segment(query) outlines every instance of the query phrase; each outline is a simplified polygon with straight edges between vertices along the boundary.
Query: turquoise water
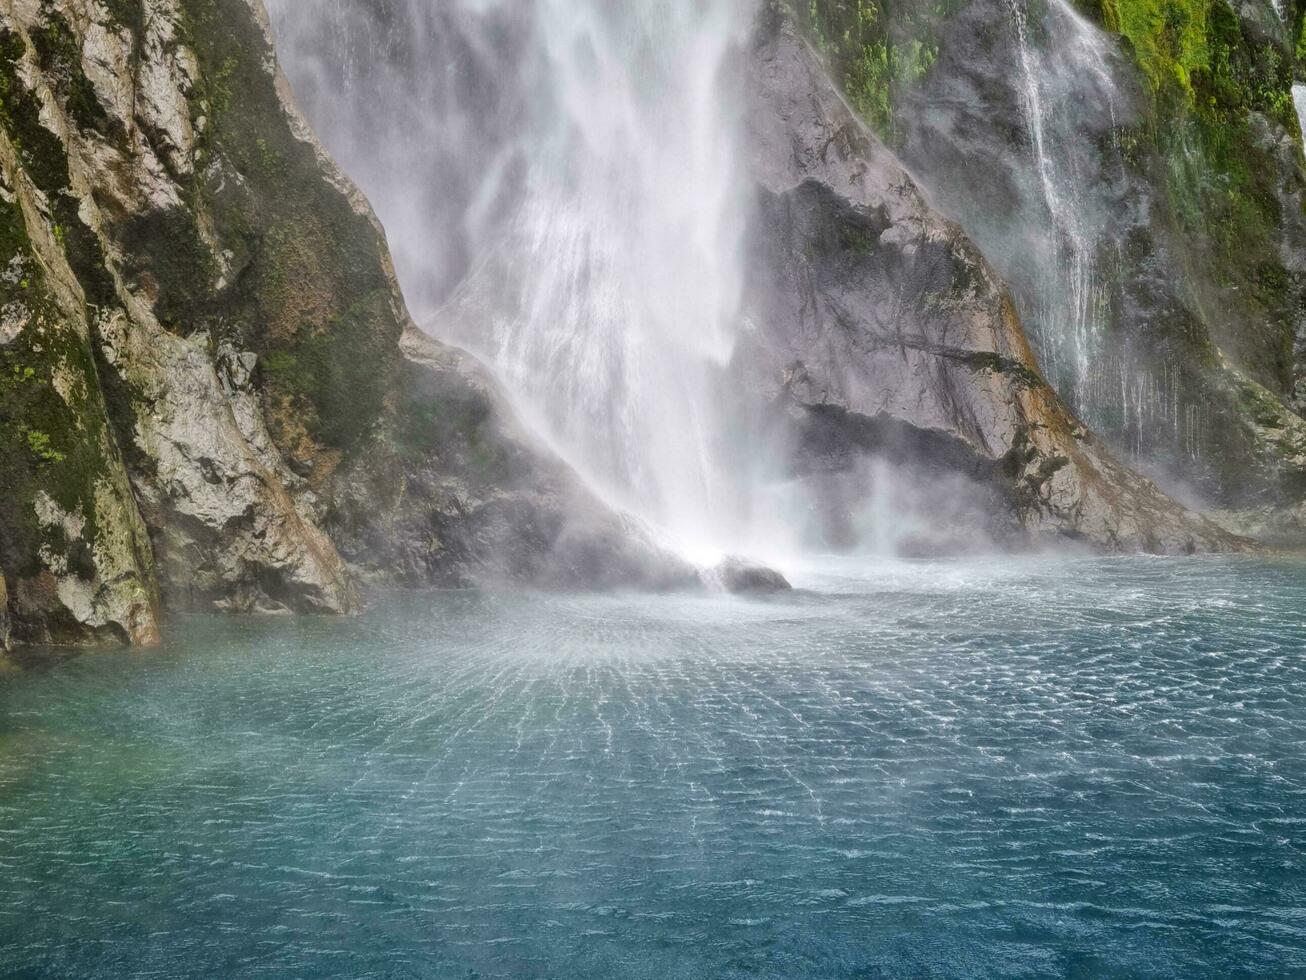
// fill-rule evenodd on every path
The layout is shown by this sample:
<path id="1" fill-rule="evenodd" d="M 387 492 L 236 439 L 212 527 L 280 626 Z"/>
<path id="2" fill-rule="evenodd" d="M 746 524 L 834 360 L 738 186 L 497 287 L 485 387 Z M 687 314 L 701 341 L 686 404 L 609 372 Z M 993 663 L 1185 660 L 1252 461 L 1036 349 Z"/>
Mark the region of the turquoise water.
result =
<path id="1" fill-rule="evenodd" d="M 355 621 L 183 619 L 162 651 L 90 655 L 0 679 L 0 975 L 39 977 L 651 977 L 1306 976 L 1306 565 L 1289 560 L 1096 560 L 826 565 L 798 577 L 808 590 L 776 599 L 453 594 L 396 597 Z"/>

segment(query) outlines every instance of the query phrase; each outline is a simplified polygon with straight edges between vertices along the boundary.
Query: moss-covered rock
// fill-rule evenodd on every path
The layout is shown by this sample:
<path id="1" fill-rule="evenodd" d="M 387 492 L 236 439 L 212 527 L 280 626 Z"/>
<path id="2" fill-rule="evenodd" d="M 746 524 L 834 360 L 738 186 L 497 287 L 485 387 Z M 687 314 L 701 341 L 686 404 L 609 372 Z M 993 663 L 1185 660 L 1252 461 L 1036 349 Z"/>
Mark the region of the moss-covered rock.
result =
<path id="1" fill-rule="evenodd" d="M 854 117 L 819 69 L 813 50 L 798 37 L 788 16 L 777 10 L 762 23 L 747 81 L 750 167 L 760 187 L 756 221 L 750 229 L 746 315 L 752 328 L 740 342 L 735 367 L 741 386 L 756 385 L 767 400 L 790 407 L 796 476 L 814 486 L 832 545 L 852 536 L 855 512 L 865 507 L 866 486 L 883 483 L 912 499 L 904 510 L 927 523 L 930 537 L 915 544 L 920 551 L 1072 540 L 1097 549 L 1170 553 L 1243 548 L 1249 544 L 1168 498 L 1156 485 L 1124 466 L 1078 422 L 1039 372 L 1012 299 L 997 274 L 961 229 L 933 209 L 891 152 Z"/>
<path id="2" fill-rule="evenodd" d="M 39 174 L 53 233 L 67 254 L 75 286 L 93 303 L 88 359 L 97 367 L 116 437 L 124 447 L 133 486 L 150 529 L 165 600 L 171 608 L 350 611 L 359 601 L 342 561 L 313 519 L 304 481 L 291 471 L 268 435 L 249 370 L 238 386 L 217 365 L 217 350 L 246 351 L 277 315 L 244 286 L 283 268 L 277 255 L 258 256 L 263 238 L 303 231 L 266 202 L 304 186 L 321 186 L 320 212 L 354 213 L 321 173 L 311 146 L 298 154 L 309 170 L 279 172 L 280 189 L 248 180 L 233 156 L 253 173 L 259 167 L 222 141 L 205 94 L 213 84 L 189 41 L 192 11 L 173 0 L 125 0 L 110 8 L 78 0 L 17 11 L 6 28 L 16 67 L 5 105 L 27 166 Z M 275 77 L 259 52 L 246 52 L 240 77 L 262 79 L 265 99 L 245 113 L 249 129 L 291 143 L 290 123 L 275 92 Z M 344 301 L 353 288 L 334 267 L 304 287 Z M 247 36 L 262 37 L 252 11 L 238 2 L 229 13 Z M 339 237 L 333 250 L 328 232 L 319 229 L 319 254 L 338 255 L 353 239 Z M 384 282 L 381 259 L 374 251 L 375 281 Z M 341 360 L 368 369 L 366 359 Z"/>
<path id="3" fill-rule="evenodd" d="M 157 638 L 157 597 L 149 544 L 109 422 L 99 382 L 81 289 L 67 264 L 60 226 L 53 220 L 48 196 L 25 168 L 36 160 L 50 166 L 46 179 L 58 173 L 56 148 L 46 143 L 39 155 L 30 148 L 42 143 L 31 119 L 19 125 L 20 102 L 12 67 L 4 97 L 8 127 L 0 132 L 0 488 L 0 572 L 12 585 L 5 622 L 16 641 L 82 644 L 112 642 L 148 643 Z"/>
<path id="4" fill-rule="evenodd" d="M 8 604 L 8 592 L 4 574 L 0 570 L 0 658 L 12 648 L 12 638 L 10 616 Z"/>

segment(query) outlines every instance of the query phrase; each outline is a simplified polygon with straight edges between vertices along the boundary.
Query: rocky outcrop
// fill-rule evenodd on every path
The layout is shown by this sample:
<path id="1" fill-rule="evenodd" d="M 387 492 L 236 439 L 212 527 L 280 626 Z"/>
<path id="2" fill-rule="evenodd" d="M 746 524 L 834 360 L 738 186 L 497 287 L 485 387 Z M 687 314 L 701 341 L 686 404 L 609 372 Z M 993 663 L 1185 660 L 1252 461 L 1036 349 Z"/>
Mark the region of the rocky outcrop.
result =
<path id="1" fill-rule="evenodd" d="M 157 602 L 149 540 L 131 492 L 101 390 L 83 291 L 64 256 L 62 231 L 52 215 L 53 203 L 34 177 L 56 170 L 61 160 L 56 140 L 39 124 L 40 103 L 17 86 L 19 40 L 11 33 L 0 35 L 5 54 L 4 131 L 0 132 L 0 361 L 0 570 L 10 583 L 4 631 L 18 642 L 150 642 L 157 638 Z"/>
<path id="2" fill-rule="evenodd" d="M 349 612 L 359 608 L 358 579 L 405 584 L 463 584 L 483 580 L 658 585 L 692 580 L 692 572 L 588 496 L 568 470 L 523 436 L 497 395 L 467 358 L 415 339 L 379 226 L 365 200 L 328 158 L 294 108 L 257 0 L 56 0 L 0 5 L 1 82 L 0 429 L 0 566 L 12 586 L 6 606 L 21 642 L 151 641 L 161 610 Z"/>
<path id="3" fill-rule="evenodd" d="M 703 578 L 706 585 L 710 588 L 736 594 L 766 595 L 791 591 L 793 587 L 783 574 L 774 569 L 759 565 L 739 557 L 731 557 L 705 572 Z"/>
<path id="4" fill-rule="evenodd" d="M 692 586 L 698 583 L 692 566 L 655 546 L 636 524 L 600 503 L 570 469 L 519 426 L 494 382 L 468 355 L 440 344 L 413 328 L 402 337 L 403 364 L 396 386 L 400 400 L 371 451 L 339 471 L 327 524 L 344 555 L 373 579 L 411 585 L 464 586 L 527 583 L 555 588 L 584 587 L 666 589 Z"/>
<path id="5" fill-rule="evenodd" d="M 1238 508 L 1295 507 L 1303 500 L 1301 462 L 1259 423 L 1244 395 L 1247 377 L 1289 413 L 1300 413 L 1306 330 L 1306 173 L 1290 91 L 1295 41 L 1304 21 L 1292 7 L 1256 0 L 1171 5 L 1165 18 L 1147 1 L 979 0 L 965 4 L 905 5 L 870 1 L 857 7 L 817 0 L 803 7 L 805 18 L 859 112 L 886 137 L 935 207 L 961 223 L 1010 288 L 1046 376 L 1075 412 L 1123 460 L 1206 504 Z"/>
<path id="6" fill-rule="evenodd" d="M 1095 336 L 1092 362 L 1065 370 L 1060 386 L 1083 418 L 1117 450 L 1166 480 L 1195 488 L 1208 500 L 1229 504 L 1289 498 L 1302 472 L 1262 441 L 1241 400 L 1231 364 L 1286 402 L 1295 396 L 1291 349 L 1302 318 L 1306 243 L 1302 196 L 1306 181 L 1289 100 L 1270 95 L 1287 80 L 1284 24 L 1269 3 L 1245 4 L 1242 26 L 1223 2 L 1213 4 L 1187 29 L 1204 32 L 1210 66 L 1186 65 L 1189 89 L 1178 86 L 1170 66 L 1153 63 L 1164 43 L 1127 49 L 1062 3 L 1040 5 L 984 0 L 967 6 L 938 28 L 939 55 L 927 75 L 900 95 L 897 110 L 903 157 L 942 210 L 960 220 L 1009 283 L 1034 330 L 1061 331 L 1047 305 L 1088 304 L 1082 329 Z M 1024 35 L 1013 25 L 1013 9 L 1025 10 Z"/>
<path id="7" fill-rule="evenodd" d="M 0 574 L 0 655 L 11 649 L 12 643 L 10 616 L 8 606 L 8 594 L 4 576 Z"/>
<path id="8" fill-rule="evenodd" d="M 360 584 L 674 588 L 699 584 L 697 573 L 599 500 L 516 420 L 506 398 L 472 359 L 417 332 L 401 297 L 383 235 L 367 203 L 327 156 L 293 106 L 257 0 L 10 0 L 0 6 L 0 538 L 0 643 L 152 642 L 163 610 L 350 612 L 360 607 Z M 1074 418 L 1040 376 L 1009 294 L 967 236 L 933 211 L 891 154 L 851 114 L 787 19 L 771 9 L 747 61 L 755 203 L 746 332 L 730 369 L 748 410 L 787 438 L 787 467 L 813 491 L 822 537 L 837 544 L 856 536 L 867 506 L 915 507 L 903 551 L 955 550 L 963 537 L 988 546 L 1072 539 L 1098 548 L 1167 551 L 1238 548 L 1242 542 L 1179 506 L 1115 460 Z M 782 588 L 774 574 L 740 563 L 717 574 L 727 588 Z M 1293 439 L 1295 430 L 1265 423 L 1265 440 Z M 1262 397 L 1249 378 L 1239 398 Z"/>
<path id="9" fill-rule="evenodd" d="M 1119 464 L 1074 418 L 1039 374 L 1010 297 L 988 264 L 960 229 L 932 210 L 894 157 L 853 114 L 827 79 L 818 58 L 785 15 L 774 9 L 764 20 L 748 77 L 752 169 L 760 187 L 750 260 L 749 319 L 753 326 L 737 359 L 748 384 L 786 407 L 792 421 L 797 470 L 823 492 L 827 535 L 837 541 L 854 533 L 855 514 L 878 477 L 864 467 L 867 460 L 886 463 L 878 479 L 903 484 L 929 534 L 917 547 L 956 549 L 952 527 L 1002 543 L 1067 538 L 1110 549 L 1179 552 L 1239 548 L 1243 542 L 1171 500 L 1152 484 Z"/>
<path id="10" fill-rule="evenodd" d="M 30 104 L 33 117 L 27 140 L 38 139 L 48 148 L 36 182 L 48 208 L 26 226 L 45 225 L 87 311 L 89 344 L 115 425 L 110 437 L 122 445 L 135 497 L 150 532 L 162 594 L 172 609 L 284 608 L 346 612 L 356 607 L 356 595 L 330 542 L 313 525 L 308 505 L 292 496 L 293 481 L 256 414 L 238 417 L 240 390 L 217 374 L 214 351 L 242 331 L 218 330 L 217 322 L 249 313 L 232 299 L 250 240 L 218 226 L 239 208 L 228 203 L 244 182 L 239 166 L 222 152 L 207 76 L 184 36 L 192 27 L 186 7 L 171 0 L 144 0 L 132 18 L 93 2 L 69 2 L 15 6 L 4 15 L 5 38 L 13 54 L 8 98 Z"/>

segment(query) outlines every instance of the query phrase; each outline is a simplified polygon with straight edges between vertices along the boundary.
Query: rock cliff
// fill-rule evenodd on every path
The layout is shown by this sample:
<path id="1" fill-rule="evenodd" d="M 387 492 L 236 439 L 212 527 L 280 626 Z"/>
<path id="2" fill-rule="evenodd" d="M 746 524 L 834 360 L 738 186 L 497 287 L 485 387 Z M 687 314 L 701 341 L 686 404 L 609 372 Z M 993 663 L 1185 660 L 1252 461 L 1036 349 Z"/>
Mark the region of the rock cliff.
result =
<path id="1" fill-rule="evenodd" d="M 1263 527 L 1275 541 L 1306 498 L 1306 474 L 1292 436 L 1301 421 L 1302 331 L 1306 318 L 1306 166 L 1291 90 L 1303 23 L 1301 5 L 1264 1 L 1154 4 L 1143 0 L 981 0 L 921 5 L 875 0 L 852 6 L 818 0 L 801 8 L 802 18 L 858 113 L 889 141 L 935 207 L 959 222 L 1009 286 L 1047 377 L 1082 420 L 1120 457 L 1200 505 L 1283 514 Z"/>
<path id="2" fill-rule="evenodd" d="M 1070 412 L 1040 374 L 1010 296 L 993 270 L 960 228 L 932 210 L 902 166 L 846 105 L 791 19 L 777 7 L 763 18 L 748 74 L 752 170 L 760 187 L 747 302 L 752 325 L 739 361 L 753 384 L 792 410 L 798 471 L 826 488 L 825 518 L 836 541 L 850 533 L 851 510 L 858 504 L 857 482 L 875 483 L 859 464 L 883 459 L 930 526 L 922 547 L 954 549 L 958 535 L 1029 545 L 1055 537 L 1079 540 L 1101 548 L 1169 552 L 1238 548 L 1238 539 L 1166 497 L 1155 485 L 1121 465 Z"/>
<path id="3" fill-rule="evenodd" d="M 242 0 L 142 0 L 132 3 L 6 1 L 1 8 L 0 245 L 0 441 L 0 566 L 7 580 L 14 637 L 24 643 L 152 642 L 158 635 L 160 610 L 349 612 L 359 607 L 358 580 L 460 584 L 489 580 L 658 585 L 692 580 L 692 571 L 647 543 L 516 428 L 493 386 L 464 357 L 415 338 L 379 228 L 365 201 L 319 148 L 278 73 L 262 7 Z"/>
<path id="4" fill-rule="evenodd" d="M 518 423 L 495 382 L 473 359 L 416 331 L 399 290 L 383 234 L 366 201 L 323 151 L 293 104 L 257 0 L 0 0 L 0 624 L 0 644 L 152 643 L 167 611 L 349 612 L 359 609 L 364 585 L 456 586 L 508 582 L 564 587 L 671 588 L 697 584 L 695 572 L 605 505 Z M 747 80 L 750 163 L 755 192 L 745 333 L 729 375 L 760 420 L 782 432 L 791 474 L 812 489 L 819 536 L 835 545 L 856 539 L 858 514 L 885 484 L 915 501 L 922 530 L 901 547 L 926 551 L 1073 540 L 1100 549 L 1166 551 L 1241 548 L 1245 543 L 1178 505 L 1111 456 L 1043 379 L 1004 283 L 964 232 L 936 213 L 891 152 L 854 116 L 789 18 L 768 6 L 740 66 Z"/>

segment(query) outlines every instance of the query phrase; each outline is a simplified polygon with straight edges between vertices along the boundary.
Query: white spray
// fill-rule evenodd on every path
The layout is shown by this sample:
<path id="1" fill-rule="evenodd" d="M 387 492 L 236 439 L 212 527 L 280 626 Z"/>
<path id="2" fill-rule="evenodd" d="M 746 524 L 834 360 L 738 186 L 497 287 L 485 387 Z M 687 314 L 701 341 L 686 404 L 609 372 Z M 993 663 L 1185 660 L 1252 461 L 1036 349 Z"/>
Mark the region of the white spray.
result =
<path id="1" fill-rule="evenodd" d="M 746 202 L 728 63 L 750 22 L 747 0 L 648 0 L 633 4 L 599 0 L 292 0 L 271 3 L 283 63 L 322 139 L 370 196 L 389 234 L 403 285 L 416 315 L 432 332 L 477 354 L 498 373 L 525 419 L 610 502 L 644 519 L 681 549 L 705 558 L 725 550 L 759 550 L 751 536 L 757 491 L 731 431 L 733 412 L 722 377 L 739 327 L 741 248 Z"/>

